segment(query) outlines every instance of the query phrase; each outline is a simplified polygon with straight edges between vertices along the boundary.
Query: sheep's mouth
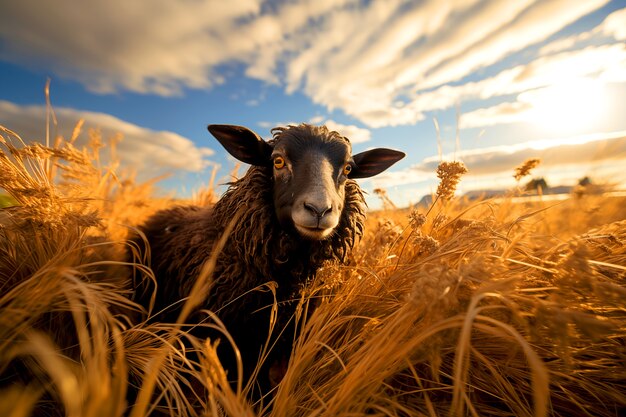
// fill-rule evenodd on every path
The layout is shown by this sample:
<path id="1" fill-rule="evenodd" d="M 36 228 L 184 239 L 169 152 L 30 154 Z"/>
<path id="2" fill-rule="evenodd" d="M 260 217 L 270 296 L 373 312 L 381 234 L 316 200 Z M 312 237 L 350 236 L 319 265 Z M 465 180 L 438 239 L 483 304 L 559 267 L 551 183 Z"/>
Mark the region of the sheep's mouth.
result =
<path id="1" fill-rule="evenodd" d="M 322 240 L 326 238 L 333 232 L 334 228 L 309 227 L 299 225 L 295 224 L 296 229 L 299 233 L 301 235 L 306 238 L 314 240 Z"/>

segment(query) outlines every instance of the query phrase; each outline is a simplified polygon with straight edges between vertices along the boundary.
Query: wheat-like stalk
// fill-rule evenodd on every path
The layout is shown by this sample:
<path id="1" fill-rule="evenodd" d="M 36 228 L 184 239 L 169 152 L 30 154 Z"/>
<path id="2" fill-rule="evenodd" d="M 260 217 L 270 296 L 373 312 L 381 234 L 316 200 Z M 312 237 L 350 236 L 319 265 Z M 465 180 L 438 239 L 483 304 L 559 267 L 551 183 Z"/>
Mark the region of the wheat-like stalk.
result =
<path id="1" fill-rule="evenodd" d="M 515 173 L 513 176 L 518 183 L 522 178 L 530 174 L 530 171 L 540 164 L 541 160 L 537 158 L 530 158 L 525 160 L 522 164 L 515 168 Z"/>
<path id="2" fill-rule="evenodd" d="M 446 201 L 450 200 L 454 195 L 457 186 L 462 176 L 469 171 L 462 162 L 455 161 L 451 162 L 446 162 L 444 161 L 439 164 L 436 171 L 437 176 L 440 180 L 436 193 L 437 198 Z"/>
<path id="3" fill-rule="evenodd" d="M 451 201 L 466 166 L 459 162 L 443 162 L 436 171 L 440 181 L 432 207 L 371 212 L 364 237 L 347 266 L 327 265 L 298 299 L 296 335 L 282 335 L 294 339 L 294 349 L 285 377 L 275 390 L 256 405 L 248 400 L 255 383 L 224 372 L 215 345 L 231 343 L 227 331 L 211 311 L 202 325 L 221 332 L 220 340 L 199 340 L 189 334 L 185 314 L 211 286 L 211 265 L 209 261 L 178 323 L 156 323 L 145 320 L 147 312 L 132 302 L 132 278 L 157 281 L 147 265 L 150 253 L 141 253 L 125 241 L 127 233 L 156 210 L 173 202 L 169 198 L 154 198 L 154 182 L 138 184 L 132 174 L 121 171 L 115 159 L 103 154 L 121 138 L 109 142 L 93 129 L 83 141 L 80 123 L 68 141 L 57 137 L 53 145 L 29 144 L 4 127 L 0 139 L 0 188 L 11 196 L 10 206 L 0 212 L 0 415 L 118 416 L 131 415 L 290 417 L 295 416 L 444 416 L 457 415 L 530 416 L 617 415 L 626 408 L 625 373 L 626 222 L 623 197 L 585 195 L 548 209 L 539 203 L 519 204 L 510 199 L 477 202 Z M 196 204 L 211 204 L 215 195 L 212 187 L 197 194 Z M 526 175 L 536 162 L 517 172 Z"/>

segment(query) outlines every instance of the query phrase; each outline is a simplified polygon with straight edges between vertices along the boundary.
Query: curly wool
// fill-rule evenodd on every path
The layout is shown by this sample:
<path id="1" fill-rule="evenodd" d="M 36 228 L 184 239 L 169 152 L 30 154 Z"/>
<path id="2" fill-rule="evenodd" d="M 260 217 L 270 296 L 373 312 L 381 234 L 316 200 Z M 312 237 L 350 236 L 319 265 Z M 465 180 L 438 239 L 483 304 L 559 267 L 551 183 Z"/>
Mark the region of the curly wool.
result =
<path id="1" fill-rule="evenodd" d="M 178 207 L 162 211 L 153 216 L 143 228 L 152 250 L 152 265 L 159 287 L 156 304 L 157 311 L 187 296 L 204 263 L 209 257 L 216 242 L 235 214 L 243 210 L 216 264 L 212 288 L 202 308 L 217 312 L 219 317 L 228 325 L 237 321 L 237 317 L 249 314 L 258 307 L 259 301 L 250 303 L 249 297 L 245 301 L 229 304 L 233 300 L 264 283 L 274 280 L 278 285 L 277 294 L 279 303 L 292 299 L 306 282 L 313 278 L 318 268 L 328 261 L 343 262 L 356 242 L 363 234 L 365 211 L 365 202 L 359 186 L 352 180 L 347 180 L 345 187 L 346 193 L 344 209 L 338 225 L 330 237 L 321 241 L 310 241 L 302 238 L 293 230 L 284 230 L 279 224 L 273 207 L 272 184 L 272 168 L 252 166 L 244 177 L 232 184 L 220 200 L 212 208 Z"/>

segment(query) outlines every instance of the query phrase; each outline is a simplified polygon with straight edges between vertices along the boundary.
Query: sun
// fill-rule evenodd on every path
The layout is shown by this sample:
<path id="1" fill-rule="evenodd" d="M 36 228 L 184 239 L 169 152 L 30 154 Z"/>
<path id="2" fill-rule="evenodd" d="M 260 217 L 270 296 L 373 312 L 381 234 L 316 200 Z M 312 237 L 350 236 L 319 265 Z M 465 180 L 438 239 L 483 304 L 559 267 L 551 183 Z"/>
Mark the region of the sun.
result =
<path id="1" fill-rule="evenodd" d="M 607 97 L 602 83 L 587 79 L 577 79 L 538 89 L 525 92 L 518 97 L 519 101 L 529 104 L 532 108 L 528 112 L 528 121 L 543 130 L 563 133 L 577 133 L 599 126 L 602 119 L 605 114 Z"/>

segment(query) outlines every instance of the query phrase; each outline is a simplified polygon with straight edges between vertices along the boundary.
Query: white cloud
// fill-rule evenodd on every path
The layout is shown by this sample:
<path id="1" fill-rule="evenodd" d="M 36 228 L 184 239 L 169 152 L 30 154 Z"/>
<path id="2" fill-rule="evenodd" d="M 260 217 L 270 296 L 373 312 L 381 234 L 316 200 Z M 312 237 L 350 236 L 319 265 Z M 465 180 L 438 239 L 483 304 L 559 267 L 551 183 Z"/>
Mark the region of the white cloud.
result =
<path id="1" fill-rule="evenodd" d="M 613 36 L 617 40 L 626 40 L 626 8 L 625 8 L 612 13 L 608 16 L 600 26 L 603 33 Z"/>
<path id="2" fill-rule="evenodd" d="M 447 85 L 426 93 L 420 94 L 410 105 L 418 112 L 443 109 L 451 107 L 457 102 L 496 97 L 524 92 L 528 90 L 559 84 L 573 80 L 590 77 L 606 81 L 622 82 L 626 80 L 626 45 L 618 44 L 611 45 L 590 46 L 580 50 L 564 52 L 550 56 L 538 58 L 526 64 L 507 69 L 491 77 L 478 81 L 452 86 Z"/>
<path id="3" fill-rule="evenodd" d="M 331 119 L 327 119 L 322 116 L 315 116 L 307 122 L 314 125 L 325 125 L 330 131 L 336 131 L 349 139 L 352 144 L 365 142 L 371 140 L 371 131 L 367 129 L 359 127 L 355 125 L 349 125 L 338 123 Z M 273 122 L 263 121 L 258 123 L 259 126 L 265 129 L 271 129 L 277 126 L 299 125 L 299 122 Z"/>
<path id="4" fill-rule="evenodd" d="M 234 35 L 237 21 L 259 15 L 260 0 L 244 0 L 233 2 L 224 2 L 220 0 L 186 1 L 155 0 L 150 3 L 118 0 L 104 2 L 63 0 L 44 2 L 36 0 L 3 3 L 0 36 L 3 40 L 1 59 L 18 63 L 27 62 L 34 66 L 41 62 L 51 63 L 57 73 L 80 81 L 93 91 L 111 93 L 120 89 L 164 95 L 180 94 L 183 87 L 206 88 L 223 81 L 223 77 L 215 70 L 215 66 L 237 58 L 241 53 L 248 53 L 255 48 L 254 38 L 245 43 Z"/>
<path id="5" fill-rule="evenodd" d="M 351 143 L 360 143 L 368 141 L 371 139 L 371 132 L 367 129 L 363 128 L 353 125 L 347 125 L 341 124 L 329 119 L 323 123 L 328 129 L 332 131 L 336 131 L 349 139 Z"/>
<path id="6" fill-rule="evenodd" d="M 460 115 L 460 128 L 470 128 L 525 121 L 527 121 L 532 114 L 533 109 L 532 105 L 526 102 L 515 101 L 517 102 L 505 102 L 486 108 L 482 108 Z"/>
<path id="7" fill-rule="evenodd" d="M 501 146 L 461 151 L 456 154 L 456 159 L 463 161 L 469 170 L 469 175 L 480 178 L 491 179 L 498 177 L 512 178 L 514 168 L 528 158 L 537 157 L 542 160 L 540 166 L 543 171 L 557 172 L 566 168 L 580 176 L 590 168 L 605 165 L 626 165 L 626 132 L 619 132 L 603 133 L 570 138 L 536 141 L 507 146 Z M 373 179 L 374 186 L 386 188 L 396 186 L 423 182 L 435 178 L 435 171 L 441 159 L 437 156 L 432 156 L 424 159 L 421 163 L 399 171 L 383 173 Z M 453 160 L 455 155 L 442 155 L 442 160 Z"/>
<path id="8" fill-rule="evenodd" d="M 469 128 L 519 122 L 527 122 L 549 130 L 556 130 L 562 133 L 569 132 L 581 132 L 598 125 L 603 116 L 607 113 L 605 86 L 603 82 L 586 78 L 574 79 L 564 78 L 563 82 L 546 87 L 537 88 L 520 93 L 515 102 L 505 102 L 486 108 L 481 108 L 461 115 L 460 122 L 460 128 Z"/>
<path id="9" fill-rule="evenodd" d="M 265 129 L 270 129 L 276 126 L 274 123 L 266 121 L 261 121 L 257 123 L 258 126 Z"/>
<path id="10" fill-rule="evenodd" d="M 197 146 L 189 139 L 168 131 L 156 131 L 129 123 L 107 114 L 83 111 L 67 108 L 54 108 L 58 124 L 58 134 L 69 140 L 76 123 L 84 118 L 83 132 L 91 128 L 99 129 L 104 140 L 121 133 L 124 139 L 117 145 L 119 159 L 124 167 L 133 169 L 140 173 L 142 178 L 148 178 L 176 170 L 191 172 L 200 172 L 211 163 L 205 158 L 214 154 L 211 149 Z M 35 142 L 45 143 L 46 110 L 44 106 L 22 106 L 0 100 L 0 124 L 16 132 L 26 143 Z M 85 146 L 88 141 L 88 134 L 82 133 L 76 142 L 77 146 Z M 104 152 L 105 158 L 108 152 Z"/>
<path id="11" fill-rule="evenodd" d="M 516 101 L 502 103 L 486 108 L 481 108 L 461 115 L 461 127 L 468 128 L 525 121 L 532 121 L 542 100 L 539 93 L 557 89 L 573 88 L 562 97 L 572 101 L 568 107 L 573 125 L 582 120 L 573 120 L 577 111 L 572 105 L 576 103 L 580 104 L 578 111 L 598 111 L 587 107 L 599 103 L 584 103 L 585 97 L 581 92 L 590 84 L 595 84 L 594 90 L 602 90 L 602 82 L 626 83 L 626 46 L 621 44 L 613 45 L 591 46 L 579 50 L 563 52 L 546 57 L 539 58 L 527 64 L 505 70 L 494 76 L 480 81 L 452 87 L 446 86 L 425 94 L 414 103 L 420 111 L 443 109 L 451 106 L 458 101 L 466 101 L 519 93 Z M 577 93 L 577 84 L 581 89 L 580 94 Z M 552 102 L 548 105 L 557 106 L 557 102 Z"/>
<path id="12" fill-rule="evenodd" d="M 533 1 L 520 1 L 516 2 L 482 2 L 473 13 L 463 14 L 459 17 L 451 16 L 445 25 L 455 25 L 449 30 L 438 34 L 431 40 L 426 40 L 425 45 L 415 51 L 414 60 L 403 62 L 404 73 L 400 75 L 401 82 L 408 85 L 413 81 L 419 80 L 413 91 L 419 91 L 460 79 L 477 69 L 491 64 L 509 53 L 541 40 L 557 28 L 561 28 L 570 18 L 565 15 L 578 16 L 580 12 L 572 9 L 558 19 L 552 19 L 539 16 L 536 9 L 545 9 L 549 2 L 533 4 Z M 531 31 L 534 25 L 546 25 L 542 30 L 533 31 L 531 36 L 519 36 Z"/>
<path id="13" fill-rule="evenodd" d="M 306 0 L 272 3 L 255 0 L 224 2 L 220 0 L 153 0 L 147 8 L 145 3 L 122 0 L 77 3 L 72 0 L 49 2 L 22 0 L 3 4 L 0 28 L 0 58 L 17 64 L 50 62 L 57 73 L 80 81 L 93 91 L 108 92 L 124 90 L 165 95 L 181 94 L 184 88 L 207 88 L 224 81 L 223 64 L 242 63 L 247 76 L 284 86 L 288 92 L 302 91 L 314 101 L 330 110 L 338 108 L 371 127 L 409 124 L 424 119 L 424 112 L 451 107 L 459 97 L 489 97 L 503 92 L 502 83 L 512 83 L 521 89 L 526 85 L 515 77 L 529 78 L 528 71 L 542 71 L 518 65 L 513 73 L 504 71 L 492 81 L 499 84 L 480 89 L 481 82 L 465 82 L 466 77 L 530 46 L 538 44 L 580 18 L 602 7 L 609 0 L 588 0 L 583 2 L 530 0 L 509 1 L 491 0 L 422 1 Z M 617 39 L 624 39 L 623 14 L 615 13 L 604 22 L 603 31 Z M 607 68 L 610 62 L 597 61 L 597 66 Z M 610 76 L 619 78 L 622 72 L 615 70 Z M 535 66 L 550 63 L 536 60 Z M 589 59 L 607 58 L 598 55 Z"/>
<path id="14" fill-rule="evenodd" d="M 608 15 L 603 22 L 590 31 L 580 33 L 557 39 L 543 46 L 540 50 L 540 55 L 545 55 L 570 49 L 584 42 L 592 40 L 600 40 L 601 37 L 610 37 L 616 40 L 626 40 L 626 7 Z"/>
<path id="15" fill-rule="evenodd" d="M 374 177 L 370 180 L 373 186 L 372 188 L 381 188 L 386 189 L 403 185 L 423 183 L 427 181 L 435 179 L 436 175 L 434 170 L 430 171 L 426 171 L 420 164 L 412 167 L 396 171 L 386 171 Z"/>
<path id="16" fill-rule="evenodd" d="M 423 112 L 431 109 L 425 96 L 445 103 L 445 109 L 451 106 L 445 94 L 428 94 L 425 90 L 459 80 L 519 50 L 542 41 L 574 21 L 607 3 L 603 0 L 575 3 L 564 1 L 542 2 L 515 2 L 461 1 L 452 3 L 428 2 L 413 3 L 409 6 L 395 2 L 373 2 L 370 7 L 358 11 L 346 10 L 323 22 L 318 31 L 311 37 L 310 46 L 301 51 L 293 61 L 287 63 L 288 88 L 294 90 L 301 87 L 316 102 L 331 108 L 337 107 L 372 127 L 413 123 L 424 118 Z"/>

